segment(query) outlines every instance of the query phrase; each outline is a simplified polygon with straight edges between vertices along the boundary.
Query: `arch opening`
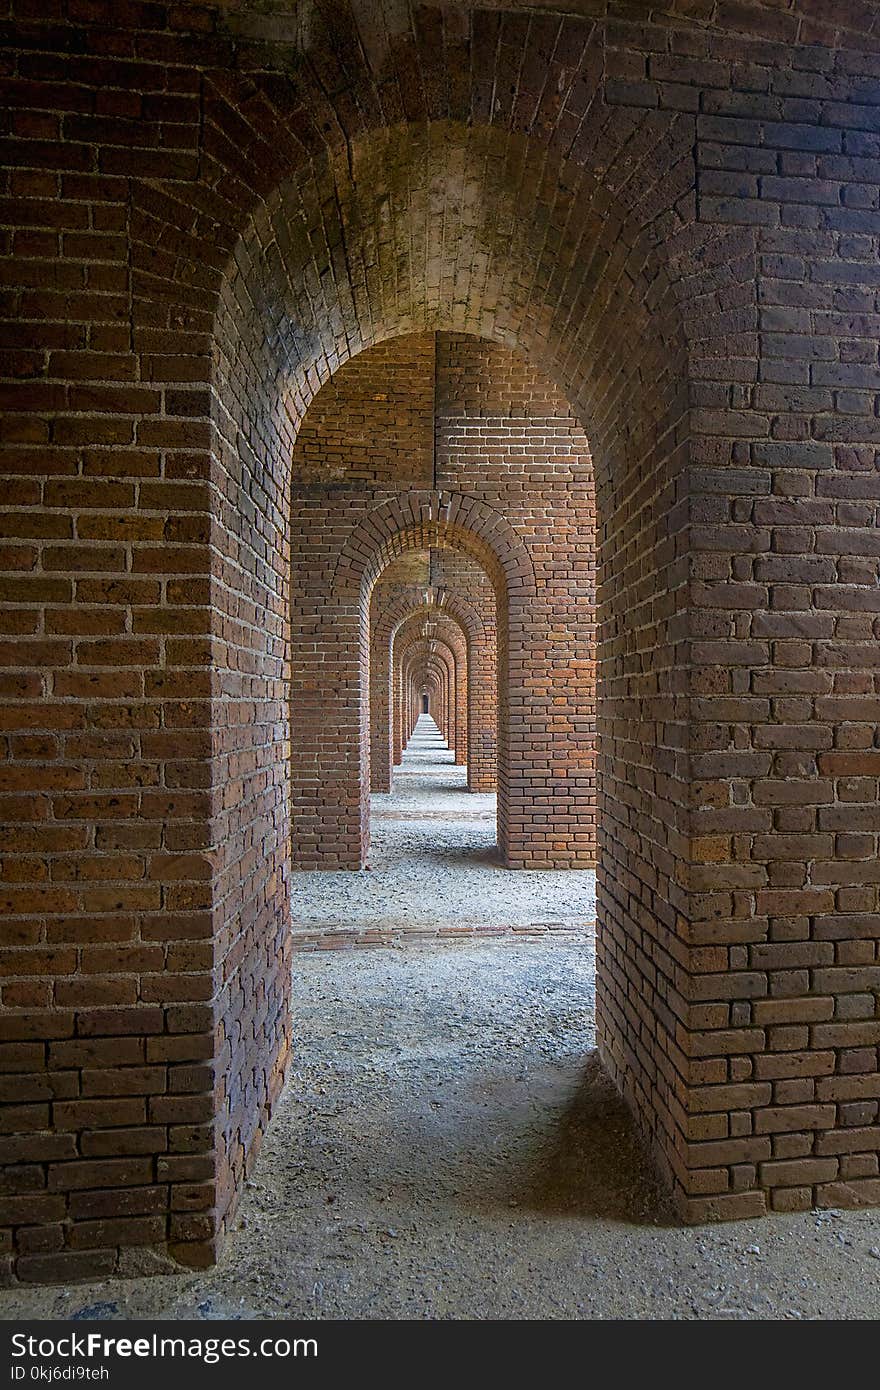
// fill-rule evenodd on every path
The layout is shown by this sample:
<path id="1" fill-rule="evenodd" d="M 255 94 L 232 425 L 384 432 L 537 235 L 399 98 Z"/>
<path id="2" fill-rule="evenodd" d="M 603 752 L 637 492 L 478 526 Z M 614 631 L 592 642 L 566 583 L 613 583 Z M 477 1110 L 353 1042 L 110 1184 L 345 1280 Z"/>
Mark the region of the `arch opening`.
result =
<path id="1" fill-rule="evenodd" d="M 688 889 L 678 863 L 685 841 L 682 749 L 687 745 L 676 619 L 686 589 L 678 539 L 686 525 L 687 392 L 680 319 L 663 261 L 628 214 L 608 222 L 613 199 L 582 170 L 553 165 L 524 137 L 495 146 L 496 133 L 444 127 L 445 150 L 435 149 L 432 129 L 388 131 L 356 143 L 351 167 L 326 169 L 338 213 L 302 177 L 280 187 L 258 208 L 223 284 L 217 322 L 218 439 L 234 528 L 242 525 L 241 497 L 253 499 L 236 546 L 237 559 L 269 567 L 248 597 L 269 609 L 269 702 L 286 728 L 288 701 L 295 714 L 288 757 L 272 761 L 260 798 L 284 805 L 292 765 L 300 784 L 289 803 L 297 834 L 276 814 L 274 850 L 280 868 L 268 914 L 287 918 L 289 845 L 310 864 L 332 840 L 336 867 L 362 865 L 369 780 L 349 778 L 341 769 L 369 766 L 368 669 L 363 663 L 370 591 L 386 563 L 412 549 L 456 545 L 506 586 L 508 658 L 502 665 L 510 710 L 511 756 L 525 772 L 499 783 L 499 818 L 508 826 L 501 852 L 511 868 L 594 861 L 600 837 L 600 894 L 607 923 L 599 967 L 602 1055 L 664 1152 L 675 1142 L 658 1070 L 647 1075 L 627 1034 L 640 1034 L 642 1012 L 624 983 L 629 946 L 653 920 L 662 934 L 676 921 Z M 437 476 L 438 439 L 451 463 L 460 466 L 455 429 L 388 439 L 382 457 L 360 448 L 348 479 L 338 457 L 317 469 L 310 425 L 358 367 L 387 362 L 406 338 L 436 368 L 439 341 L 452 379 L 470 341 L 519 358 L 565 401 L 565 437 L 588 424 L 597 475 L 577 479 L 565 462 L 548 477 L 589 508 L 598 545 L 599 671 L 605 695 L 602 816 L 580 822 L 585 788 L 596 783 L 595 748 L 583 752 L 584 731 L 597 715 L 577 705 L 588 662 L 583 645 L 541 611 L 561 581 L 552 559 L 563 553 L 569 581 L 584 578 L 589 559 L 582 549 L 582 516 L 540 507 L 514 525 L 499 511 L 490 457 L 480 488 L 456 486 L 455 467 Z M 439 224 L 427 215 L 419 184 L 426 154 L 453 178 L 449 151 L 456 151 L 457 187 L 472 189 Z M 334 702 L 331 734 L 302 737 L 329 709 L 296 660 L 284 682 L 288 613 L 292 651 L 320 652 Z M 544 215 L 535 216 L 534 189 L 547 179 L 552 190 L 552 223 L 578 230 L 561 257 Z M 421 267 L 465 245 L 476 259 L 436 285 Z M 374 278 L 389 239 L 401 252 L 393 282 Z M 364 267 L 343 290 L 342 262 L 325 259 L 330 244 L 346 245 L 346 265 Z M 265 887 L 255 879 L 236 890 L 239 902 L 263 898 Z M 289 580 L 310 566 L 319 577 L 310 593 Z M 451 233 L 463 209 L 475 222 L 459 241 Z M 652 1000 L 659 985 L 654 965 L 639 987 Z M 241 860 L 236 844 L 227 840 L 231 875 Z M 462 303 L 455 292 L 456 276 L 474 290 Z M 666 1047 L 661 1035 L 648 1048 L 653 1057 Z M 327 759 L 339 770 L 328 779 L 321 769 Z"/>
<path id="2" fill-rule="evenodd" d="M 512 651 L 508 633 L 523 631 L 522 610 L 533 588 L 520 544 L 499 515 L 486 508 L 464 510 L 465 498 L 439 494 L 402 494 L 377 508 L 341 554 L 330 593 L 322 595 L 319 620 L 329 635 L 313 642 L 314 660 L 306 654 L 293 678 L 292 709 L 302 709 L 300 690 L 312 692 L 314 716 L 307 711 L 292 725 L 293 859 L 299 868 L 361 868 L 369 850 L 369 790 L 390 790 L 392 767 L 403 751 L 413 694 L 400 667 L 413 621 L 433 612 L 458 648 L 465 675 L 459 693 L 469 700 L 465 722 L 469 730 L 469 786 L 472 791 L 489 791 L 499 784 L 499 842 L 504 854 L 509 843 L 506 827 L 510 707 L 508 701 L 510 666 L 525 664 L 518 635 Z M 385 586 L 383 607 L 381 577 L 407 556 L 425 557 L 434 577 L 448 582 L 421 590 L 416 608 L 411 584 Z M 324 742 L 329 726 L 349 730 L 346 748 Z M 470 584 L 469 598 L 452 587 L 456 569 L 459 586 L 464 575 Z M 330 647 L 334 653 L 332 686 L 326 679 Z M 485 534 L 491 523 L 495 550 Z M 399 678 L 396 692 L 389 687 L 396 674 Z M 309 767 L 310 777 L 302 779 L 301 768 Z M 294 628 L 293 645 L 297 651 L 298 630 Z M 523 857 L 528 836 L 521 834 Z"/>
<path id="3" fill-rule="evenodd" d="M 462 534 L 475 532 L 506 568 L 509 639 L 528 659 L 508 664 L 510 856 L 526 822 L 545 860 L 584 851 L 583 794 L 595 772 L 578 753 L 591 718 L 598 727 L 598 1039 L 604 1062 L 648 1133 L 682 1210 L 693 1220 L 877 1199 L 877 1139 L 871 1125 L 873 1071 L 870 941 L 877 937 L 876 708 L 872 462 L 877 432 L 870 323 L 863 316 L 876 211 L 848 157 L 871 143 L 863 16 L 823 26 L 813 0 L 794 0 L 769 19 L 766 6 L 675 7 L 648 27 L 625 14 L 578 19 L 555 6 L 443 4 L 436 8 L 304 0 L 292 21 L 218 4 L 176 7 L 163 34 L 138 35 L 114 6 L 64 7 L 63 24 L 11 20 L 10 74 L 22 107 L 7 242 L 8 308 L 25 325 L 6 353 L 10 495 L 7 787 L 6 901 L 16 937 L 1 992 L 11 1060 L 31 1065 L 13 1138 L 11 1263 L 22 1279 L 121 1270 L 126 1243 L 144 1241 L 198 1264 L 210 1260 L 263 1133 L 290 1056 L 291 748 L 310 709 L 342 716 L 295 767 L 315 807 L 336 763 L 377 766 L 359 696 L 365 673 L 338 653 L 319 607 L 327 594 L 356 645 L 365 573 L 386 544 L 414 535 L 454 495 Z M 575 575 L 588 588 L 580 522 L 555 505 L 519 506 L 537 476 L 513 452 L 542 457 L 541 492 L 585 502 L 581 482 L 555 453 L 573 420 L 595 455 L 597 713 L 578 699 L 587 677 L 575 606 L 559 623 Z M 461 712 L 449 695 L 456 648 L 438 645 L 407 670 L 458 736 Z M 522 362 L 548 430 L 539 451 L 508 430 L 512 360 Z M 74 118 L 57 78 L 60 37 L 80 63 Z M 335 803 L 355 827 L 363 788 L 337 773 Z M 355 379 L 382 447 L 357 434 L 366 409 L 338 409 Z M 468 374 L 479 351 L 507 365 L 475 393 Z M 307 682 L 292 647 L 323 649 L 321 681 Z M 114 54 L 137 89 L 105 101 L 98 88 L 117 79 Z M 807 1075 L 790 1077 L 792 1040 L 817 1051 Z M 404 357 L 411 368 L 404 392 L 385 389 Z"/>

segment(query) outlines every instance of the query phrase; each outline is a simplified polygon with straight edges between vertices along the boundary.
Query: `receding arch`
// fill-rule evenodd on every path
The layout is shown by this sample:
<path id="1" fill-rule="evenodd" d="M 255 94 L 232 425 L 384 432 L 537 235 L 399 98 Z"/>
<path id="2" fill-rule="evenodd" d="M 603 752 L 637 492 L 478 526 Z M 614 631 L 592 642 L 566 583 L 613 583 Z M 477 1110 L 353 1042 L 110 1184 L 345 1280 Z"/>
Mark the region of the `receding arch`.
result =
<path id="1" fill-rule="evenodd" d="M 454 329 L 518 346 L 538 359 L 568 394 L 595 444 L 617 435 L 624 407 L 630 420 L 629 443 L 636 445 L 641 418 L 650 429 L 674 401 L 676 413 L 686 409 L 683 320 L 673 286 L 676 270 L 665 246 L 689 213 L 683 195 L 695 182 L 692 148 L 674 149 L 677 180 L 664 232 L 649 227 L 639 202 L 638 171 L 614 194 L 587 165 L 588 149 L 566 159 L 527 135 L 442 120 L 428 124 L 381 127 L 350 140 L 348 161 L 318 160 L 274 188 L 256 205 L 227 265 L 219 303 L 220 340 L 228 324 L 238 343 L 225 362 L 242 361 L 268 385 L 267 422 L 288 443 L 317 391 L 347 359 L 390 336 L 427 327 Z M 370 272 L 369 263 L 383 238 L 397 245 L 399 260 L 387 276 Z M 652 398 L 629 408 L 652 343 Z M 649 111 L 641 119 L 660 145 L 679 122 Z M 432 214 L 431 184 L 457 190 L 440 219 Z M 432 280 L 418 272 L 432 257 L 453 262 L 447 276 Z M 330 247 L 343 246 L 350 280 L 343 282 Z M 467 297 L 450 293 L 458 274 L 469 277 Z M 626 341 L 640 341 L 641 354 L 626 353 Z M 260 323 L 260 336 L 241 331 Z M 536 189 L 548 200 L 535 204 Z M 656 175 L 650 188 L 656 204 Z"/>
<path id="2" fill-rule="evenodd" d="M 511 867 L 528 853 L 529 828 L 522 820 L 511 833 L 509 785 L 514 784 L 522 797 L 526 778 L 508 774 L 508 748 L 513 745 L 506 729 L 511 687 L 508 670 L 524 671 L 529 663 L 522 647 L 526 631 L 525 613 L 535 594 L 534 573 L 526 546 L 497 511 L 463 495 L 412 491 L 400 494 L 371 509 L 343 549 L 319 611 L 308 620 L 314 660 L 304 657 L 301 671 L 294 673 L 293 708 L 306 690 L 314 694 L 316 719 L 304 722 L 303 738 L 293 738 L 291 768 L 294 807 L 293 856 L 302 867 L 360 868 L 369 848 L 371 731 L 370 726 L 370 598 L 382 570 L 406 552 L 455 549 L 471 557 L 485 570 L 495 593 L 497 620 L 497 659 L 490 678 L 497 681 L 498 730 L 475 763 L 477 773 L 497 761 L 499 800 L 499 848 Z M 322 743 L 321 722 L 332 719 L 338 731 L 348 718 L 348 755 L 341 755 L 338 734 L 331 745 Z M 337 682 L 332 688 L 326 681 L 327 652 L 332 649 Z M 519 674 L 514 692 L 521 705 L 524 698 Z M 487 789 L 487 784 L 475 775 L 473 789 Z M 320 845 L 312 826 L 322 826 Z M 339 700 L 337 717 L 333 715 L 332 700 Z"/>
<path id="3" fill-rule="evenodd" d="M 424 550 L 432 547 L 460 549 L 480 563 L 496 587 L 525 599 L 535 595 L 534 568 L 526 546 L 503 516 L 480 500 L 457 493 L 412 491 L 390 498 L 374 507 L 353 531 L 340 554 L 333 575 L 333 588 L 341 594 L 359 591 L 364 584 L 369 592 L 382 569 L 394 558 L 412 549 Z"/>
<path id="4" fill-rule="evenodd" d="M 687 227 L 692 140 L 669 140 L 671 126 L 684 135 L 684 123 L 649 112 L 641 119 L 674 176 L 639 185 L 640 170 L 618 183 L 587 167 L 593 149 L 547 150 L 538 138 L 453 122 L 363 133 L 349 143 L 350 159 L 315 162 L 267 190 L 239 231 L 236 247 L 217 282 L 214 384 L 217 494 L 221 526 L 236 536 L 218 587 L 217 622 L 238 637 L 225 650 L 258 667 L 252 679 L 284 749 L 285 645 L 288 576 L 300 557 L 301 536 L 329 524 L 332 488 L 292 498 L 289 468 L 301 419 L 324 381 L 363 349 L 415 328 L 448 328 L 518 347 L 563 387 L 595 450 L 602 576 L 599 584 L 600 662 L 605 699 L 604 844 L 608 870 L 600 881 L 600 910 L 614 926 L 601 940 L 600 1030 L 605 1058 L 666 1156 L 675 1149 L 662 1068 L 646 1071 L 642 1059 L 667 1045 L 654 1039 L 635 1052 L 627 1039 L 646 1012 L 655 1019 L 678 968 L 676 954 L 658 944 L 638 1009 L 626 984 L 630 947 L 653 921 L 663 943 L 670 921 L 687 920 L 685 749 L 687 714 L 678 674 L 685 664 L 683 537 L 687 526 L 688 362 L 672 238 Z M 548 828 L 516 862 L 524 866 L 578 851 L 577 786 L 595 773 L 575 758 L 566 782 L 547 774 L 559 715 L 537 715 L 527 669 L 534 661 L 572 692 L 577 686 L 577 660 L 525 607 L 508 621 L 507 639 L 520 645 L 523 662 L 503 662 L 518 746 L 530 756 L 529 777 L 499 783 L 499 803 L 523 799 L 525 788 L 542 778 L 540 809 Z M 362 525 L 367 555 L 347 553 L 333 640 L 357 648 L 364 596 L 355 578 L 386 544 L 400 547 L 425 536 L 423 514 L 371 547 L 367 503 L 351 495 L 345 531 L 325 557 L 321 593 L 350 532 Z M 351 824 L 341 847 L 350 863 L 361 862 L 364 797 L 338 778 L 332 808 L 292 791 L 291 808 L 300 863 L 313 863 L 329 826 Z M 272 807 L 276 852 L 284 864 L 288 822 L 276 809 L 286 803 L 288 766 L 282 754 L 267 767 L 260 751 L 259 804 Z M 344 714 L 334 736 L 337 756 L 359 765 L 368 753 L 368 722 Z M 441 220 L 433 215 L 421 173 L 427 166 L 464 194 Z M 295 667 L 289 684 L 302 722 L 325 718 L 327 708 Z M 330 632 L 293 597 L 293 628 L 329 653 Z M 243 860 L 244 840 L 221 817 L 216 838 L 227 845 L 226 876 Z M 239 620 L 239 592 L 253 610 L 271 614 L 258 637 Z M 337 689 L 362 685 L 369 672 L 338 668 Z M 301 784 L 317 786 L 317 763 L 310 752 L 300 762 Z M 264 891 L 255 874 L 235 901 L 256 901 Z M 273 913 L 287 914 L 282 877 L 275 882 Z M 659 793 L 649 804 L 631 793 L 645 783 Z M 422 274 L 429 262 L 445 269 L 435 282 Z M 229 677 L 229 702 L 237 685 L 236 656 Z"/>
<path id="5" fill-rule="evenodd" d="M 441 639 L 427 639 L 415 636 L 400 654 L 400 667 L 405 687 L 405 717 L 408 736 L 412 734 L 419 715 L 418 691 L 426 685 L 435 693 L 433 717 L 445 739 L 453 747 L 455 739 L 455 703 L 456 661 L 454 651 Z"/>
<path id="6" fill-rule="evenodd" d="M 425 633 L 427 620 L 432 620 L 432 630 L 426 641 L 443 643 L 452 653 L 454 665 L 454 697 L 450 715 L 450 727 L 445 729 L 456 763 L 468 763 L 469 736 L 473 734 L 468 715 L 468 694 L 473 682 L 482 676 L 474 669 L 475 645 L 480 639 L 483 624 L 465 625 L 464 621 L 451 615 L 451 607 L 427 602 L 400 615 L 394 610 L 384 613 L 371 638 L 371 721 L 374 729 L 373 756 L 384 753 L 388 766 L 388 790 L 391 770 L 400 760 L 403 742 L 404 700 L 401 665 L 404 653 L 407 632 L 418 627 L 420 634 Z M 376 711 L 373 704 L 383 682 L 389 693 L 384 724 L 380 724 L 376 738 Z M 373 790 L 381 789 L 371 764 Z"/>
<path id="7" fill-rule="evenodd" d="M 462 677 L 457 694 L 461 708 L 457 711 L 455 761 L 468 764 L 469 775 L 484 791 L 495 785 L 496 736 L 493 732 L 491 750 L 485 749 L 479 727 L 492 712 L 483 708 L 487 701 L 478 699 L 476 692 L 481 683 L 490 685 L 494 697 L 496 683 L 495 668 L 496 623 L 487 631 L 480 608 L 458 589 L 446 584 L 434 585 L 429 577 L 422 583 L 386 595 L 380 582 L 374 586 L 371 599 L 371 790 L 383 793 L 391 789 L 392 770 L 401 760 L 405 738 L 403 727 L 403 694 L 393 668 L 392 651 L 399 626 L 417 611 L 450 617 L 459 627 L 465 644 Z M 481 761 L 491 761 L 491 768 L 475 777 L 475 770 Z M 383 581 L 394 573 L 394 565 L 389 565 L 383 573 Z"/>
<path id="8" fill-rule="evenodd" d="M 671 826 L 682 821 L 687 797 L 664 797 L 645 816 L 629 789 L 685 743 L 683 703 L 669 696 L 682 662 L 674 616 L 684 597 L 680 573 L 668 582 L 686 516 L 677 479 L 687 465 L 687 366 L 682 322 L 662 251 L 626 213 L 614 217 L 614 199 L 588 174 L 549 163 L 532 141 L 449 128 L 442 169 L 452 149 L 470 179 L 475 208 L 493 206 L 493 217 L 466 242 L 473 248 L 487 234 L 464 310 L 451 291 L 455 276 L 435 296 L 416 276 L 409 306 L 369 276 L 344 290 L 338 304 L 315 310 L 334 277 L 311 273 L 322 261 L 304 230 L 324 217 L 300 180 L 278 189 L 243 236 L 218 309 L 218 365 L 232 408 L 218 423 L 236 474 L 242 462 L 258 494 L 268 493 L 285 526 L 290 484 L 287 469 L 304 411 L 337 369 L 362 349 L 416 328 L 451 328 L 522 348 L 564 389 L 594 444 L 603 567 L 600 637 L 607 705 L 605 844 L 613 870 L 602 884 L 621 934 L 607 937 L 606 1054 L 620 1078 L 633 1074 L 632 1053 L 623 1040 L 631 1007 L 621 981 L 628 933 L 665 903 L 683 903 L 686 889 L 667 850 Z M 536 709 L 529 667 L 536 660 L 571 692 L 577 688 L 577 654 L 567 653 L 552 623 L 536 630 L 534 562 L 520 547 L 500 548 L 507 537 L 478 497 L 478 532 L 442 516 L 443 489 L 419 488 L 411 516 L 401 520 L 397 500 L 370 504 L 350 494 L 346 536 L 329 560 L 338 601 L 333 640 L 364 651 L 356 634 L 368 620 L 369 588 L 386 560 L 412 546 L 457 539 L 508 592 L 510 609 L 501 639 L 501 684 L 527 774 L 509 778 L 504 729 L 499 734 L 499 843 L 506 862 L 522 868 L 587 851 L 588 838 L 576 825 L 579 790 L 595 777 L 594 756 L 573 759 L 564 782 L 550 769 L 552 741 L 562 730 L 558 705 L 544 718 Z M 364 861 L 369 782 L 361 776 L 359 791 L 337 777 L 333 803 L 315 800 L 321 780 L 313 751 L 298 749 L 295 725 L 291 743 L 301 778 L 292 798 L 295 862 L 314 866 L 335 826 L 349 826 L 340 838 L 338 864 Z M 350 267 L 369 240 L 382 179 L 366 175 L 372 158 L 410 171 L 413 191 L 437 131 L 363 137 L 349 172 L 335 166 L 328 177 L 342 211 L 339 234 Z M 552 185 L 553 217 L 578 232 L 544 278 L 546 220 L 529 214 L 534 190 L 546 177 Z M 292 499 L 291 557 L 296 565 L 300 533 L 320 529 L 331 513 L 332 490 L 315 487 Z M 354 721 L 340 706 L 336 751 L 346 766 L 368 763 L 370 733 L 365 711 Z M 437 231 L 418 196 L 407 202 L 408 191 L 390 229 L 392 240 L 405 227 L 428 250 Z M 307 675 L 293 669 L 290 686 L 304 726 L 327 715 Z M 264 409 L 250 412 L 249 438 L 242 441 L 234 407 L 243 371 Z M 312 615 L 299 630 L 329 653 L 330 631 Z M 263 309 L 254 317 L 250 283 L 273 297 L 269 334 Z M 338 671 L 339 689 L 363 688 L 370 674 Z M 532 827 L 529 844 L 504 840 L 508 826 Z M 540 789 L 532 817 L 523 811 L 538 777 Z M 655 1115 L 660 1111 L 633 1090 L 632 1102 Z M 259 519 L 254 546 L 263 551 L 265 523 Z M 504 217 L 495 218 L 498 180 Z"/>
<path id="9" fill-rule="evenodd" d="M 423 602 L 414 605 L 412 600 L 405 598 L 383 608 L 377 622 L 377 631 L 393 638 L 399 626 L 418 610 L 447 615 L 456 622 L 465 636 L 472 639 L 482 635 L 484 624 L 478 608 L 460 593 L 438 592 L 430 584 L 424 591 L 426 596 Z"/>
<path id="10" fill-rule="evenodd" d="M 495 791 L 498 783 L 498 755 L 499 719 L 503 700 L 499 679 L 499 650 L 504 651 L 506 623 L 494 623 L 488 631 L 477 610 L 472 609 L 470 614 L 464 613 L 459 625 L 465 637 L 465 679 L 459 689 L 462 705 L 460 720 L 465 730 L 456 760 L 467 764 L 467 787 L 475 792 Z M 401 725 L 394 732 L 394 762 L 399 762 L 403 744 Z M 451 607 L 438 607 L 429 610 L 444 616 Z M 397 690 L 397 703 L 402 704 L 403 690 Z M 456 598 L 451 606 L 457 607 L 460 600 Z"/>

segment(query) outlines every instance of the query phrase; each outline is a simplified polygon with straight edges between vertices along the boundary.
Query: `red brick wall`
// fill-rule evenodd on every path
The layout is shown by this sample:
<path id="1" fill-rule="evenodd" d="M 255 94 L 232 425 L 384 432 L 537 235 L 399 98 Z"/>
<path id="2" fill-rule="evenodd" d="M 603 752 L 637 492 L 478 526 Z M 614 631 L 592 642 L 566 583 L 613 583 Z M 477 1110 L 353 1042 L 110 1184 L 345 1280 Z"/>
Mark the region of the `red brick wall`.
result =
<path id="1" fill-rule="evenodd" d="M 434 349 L 430 335 L 414 334 L 389 339 L 348 361 L 315 397 L 299 428 L 293 456 L 293 488 L 333 484 L 370 489 L 397 488 L 406 482 L 415 487 L 432 485 L 433 459 Z"/>
<path id="2" fill-rule="evenodd" d="M 332 32 L 315 8 L 285 16 L 214 6 L 10 2 L 5 22 L 2 211 L 3 674 L 2 852 L 5 947 L 0 1041 L 12 1133 L 4 1136 L 3 1259 L 24 1279 L 108 1274 L 135 1242 L 206 1260 L 256 1146 L 287 1055 L 288 723 L 315 717 L 314 693 L 287 661 L 291 638 L 331 642 L 319 619 L 290 607 L 289 562 L 321 527 L 324 584 L 353 527 L 391 553 L 385 513 L 355 505 L 337 529 L 331 489 L 291 514 L 290 457 L 307 406 L 342 363 L 386 339 L 438 330 L 514 345 L 564 391 L 589 434 L 597 481 L 600 792 L 599 1000 L 602 1053 L 650 1138 L 683 1212 L 692 1219 L 878 1201 L 878 954 L 876 627 L 876 7 L 716 4 L 695 20 L 689 0 L 631 19 L 456 10 L 389 43 L 376 14 L 334 5 Z M 455 524 L 407 520 L 422 549 L 454 536 L 509 586 L 511 617 L 499 640 L 506 699 L 527 718 L 533 663 L 510 672 L 528 596 L 550 575 L 539 516 L 523 557 L 512 518 Z M 540 657 L 542 699 L 566 682 L 567 649 L 546 631 Z M 357 761 L 370 731 L 329 709 L 337 754 Z M 336 616 L 337 651 L 357 650 L 364 615 L 356 598 Z M 360 853 L 361 797 L 344 786 L 328 823 L 354 820 L 350 855 Z M 300 803 L 298 843 L 320 841 L 325 826 Z M 507 773 L 508 820 L 523 791 Z M 367 677 L 341 662 L 339 685 Z"/>
<path id="3" fill-rule="evenodd" d="M 281 417 L 255 417 L 248 399 L 235 401 L 230 394 L 216 402 L 217 432 L 212 478 L 218 494 L 219 523 L 213 529 L 212 600 L 215 616 L 213 744 L 216 869 L 214 880 L 214 1041 L 216 1210 L 211 1215 L 221 1232 L 259 1148 L 272 1107 L 282 1087 L 291 1044 L 290 995 L 290 795 L 286 664 L 288 657 L 290 585 L 286 521 L 290 503 L 285 476 L 261 477 L 262 460 L 276 458 L 289 446 L 289 422 Z M 227 339 L 227 321 L 221 314 L 217 344 L 218 370 L 224 380 L 232 378 L 235 344 Z M 193 1134 L 192 1145 L 202 1143 L 202 1136 Z"/>

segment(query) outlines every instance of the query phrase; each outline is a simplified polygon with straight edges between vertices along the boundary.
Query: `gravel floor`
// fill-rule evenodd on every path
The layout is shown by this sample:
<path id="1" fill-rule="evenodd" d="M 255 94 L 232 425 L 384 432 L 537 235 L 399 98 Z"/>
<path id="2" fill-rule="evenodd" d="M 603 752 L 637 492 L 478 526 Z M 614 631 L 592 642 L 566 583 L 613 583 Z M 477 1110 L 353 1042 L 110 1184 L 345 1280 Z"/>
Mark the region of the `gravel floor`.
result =
<path id="1" fill-rule="evenodd" d="M 209 1272 L 0 1293 L 0 1316 L 94 1318 L 638 1319 L 873 1318 L 880 1316 L 880 1211 L 808 1213 L 690 1230 L 674 1225 L 625 1110 L 596 1060 L 593 1048 L 593 956 L 590 938 L 523 941 L 507 938 L 298 955 L 293 979 L 297 1060 L 220 1264 Z M 441 891 L 454 901 L 461 865 L 453 859 Z"/>
<path id="2" fill-rule="evenodd" d="M 592 960 L 586 945 L 556 942 L 438 944 L 300 956 L 295 979 L 299 1056 L 221 1262 L 211 1272 L 0 1294 L 0 1316 L 100 1318 L 647 1318 L 874 1318 L 880 1315 L 880 1212 L 804 1214 L 693 1230 L 672 1225 L 623 1107 L 590 1053 Z"/>
<path id="3" fill-rule="evenodd" d="M 399 768 L 395 769 L 393 792 L 371 797 L 372 839 L 368 872 L 304 872 L 293 875 L 293 919 L 295 932 L 310 934 L 341 930 L 352 933 L 428 931 L 453 924 L 461 928 L 519 927 L 534 924 L 580 927 L 595 920 L 595 872 L 510 871 L 503 868 L 496 857 L 496 796 L 467 792 L 465 767 L 456 766 L 432 719 L 422 715 Z"/>

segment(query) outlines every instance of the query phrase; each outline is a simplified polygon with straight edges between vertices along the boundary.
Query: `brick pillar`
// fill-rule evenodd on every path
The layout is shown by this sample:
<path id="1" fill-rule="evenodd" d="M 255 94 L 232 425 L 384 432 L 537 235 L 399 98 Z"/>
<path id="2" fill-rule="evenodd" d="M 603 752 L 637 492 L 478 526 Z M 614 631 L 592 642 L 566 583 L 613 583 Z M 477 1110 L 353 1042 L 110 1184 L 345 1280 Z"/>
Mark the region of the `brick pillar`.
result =
<path id="1" fill-rule="evenodd" d="M 359 603 L 328 602 L 325 577 L 319 564 L 295 566 L 291 628 L 292 661 L 290 694 L 291 708 L 291 773 L 292 861 L 295 868 L 360 869 L 368 848 L 369 786 L 363 774 L 369 762 L 365 615 Z"/>
<path id="2" fill-rule="evenodd" d="M 487 615 L 480 632 L 472 637 L 468 645 L 467 697 L 468 703 L 467 723 L 468 737 L 467 763 L 468 775 L 468 790 L 475 792 L 492 792 L 496 790 L 498 770 L 498 718 L 496 633 L 495 625 Z"/>
<path id="3" fill-rule="evenodd" d="M 392 736 L 393 740 L 392 757 L 393 768 L 400 765 L 406 740 L 406 704 L 407 694 L 402 672 L 398 664 L 397 668 L 392 670 Z"/>
<path id="4" fill-rule="evenodd" d="M 455 736 L 453 691 L 454 687 L 454 659 L 450 656 L 439 655 L 443 665 L 441 676 L 443 707 L 443 723 L 442 730 L 445 738 L 450 747 L 454 746 Z"/>
<path id="5" fill-rule="evenodd" d="M 469 659 L 467 645 L 464 654 L 457 654 L 455 662 L 455 727 L 456 731 L 454 753 L 456 765 L 463 765 L 467 763 L 468 749 L 468 663 Z"/>
<path id="6" fill-rule="evenodd" d="M 392 637 L 385 631 L 376 631 L 371 642 L 370 707 L 371 742 L 370 784 L 372 792 L 387 793 L 391 791 L 392 764 L 394 749 L 391 723 L 393 704 L 391 649 Z"/>

